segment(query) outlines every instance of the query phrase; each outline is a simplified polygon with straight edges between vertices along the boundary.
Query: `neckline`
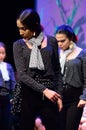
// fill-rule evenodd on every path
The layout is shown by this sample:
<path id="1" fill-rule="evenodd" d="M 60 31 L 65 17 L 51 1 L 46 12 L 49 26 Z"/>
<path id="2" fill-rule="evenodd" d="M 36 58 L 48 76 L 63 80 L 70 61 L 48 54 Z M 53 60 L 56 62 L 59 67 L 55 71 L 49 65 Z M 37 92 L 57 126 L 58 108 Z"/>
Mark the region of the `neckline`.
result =
<path id="1" fill-rule="evenodd" d="M 76 57 L 72 58 L 73 59 L 67 59 L 66 57 L 66 60 L 67 62 L 75 59 L 80 56 L 83 51 L 83 49 L 81 49 L 81 50 Z"/>
<path id="2" fill-rule="evenodd" d="M 41 50 L 47 47 L 48 45 L 48 39 L 46 35 L 44 39 L 46 43 L 47 44 L 43 47 L 40 47 L 40 51 Z M 31 48 L 30 45 L 33 46 L 31 44 L 27 44 L 29 43 L 24 40 L 26 39 L 23 39 L 23 40 L 28 48 L 28 49 L 32 50 L 32 46 Z M 43 40 L 43 42 L 44 42 L 44 41 Z"/>

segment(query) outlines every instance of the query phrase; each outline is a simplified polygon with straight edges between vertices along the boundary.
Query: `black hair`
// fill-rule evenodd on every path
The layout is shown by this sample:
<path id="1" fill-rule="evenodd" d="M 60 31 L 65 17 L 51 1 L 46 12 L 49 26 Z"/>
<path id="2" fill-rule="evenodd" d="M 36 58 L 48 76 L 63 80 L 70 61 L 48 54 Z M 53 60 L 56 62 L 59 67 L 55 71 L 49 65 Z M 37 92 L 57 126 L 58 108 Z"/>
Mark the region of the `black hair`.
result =
<path id="1" fill-rule="evenodd" d="M 6 51 L 6 46 L 5 43 L 0 41 L 0 47 L 1 47 L 5 48 Z"/>
<path id="2" fill-rule="evenodd" d="M 3 47 L 5 50 L 5 54 L 6 52 L 6 44 L 4 42 L 0 41 L 0 47 Z M 6 54 L 4 61 L 8 62 L 7 61 L 7 56 Z"/>
<path id="3" fill-rule="evenodd" d="M 30 9 L 27 9 L 23 10 L 17 18 L 18 19 L 19 19 L 22 24 L 27 28 L 32 31 L 37 33 L 38 35 L 42 30 L 43 32 L 43 29 L 40 23 L 40 19 L 39 14 L 34 10 Z"/>
<path id="4" fill-rule="evenodd" d="M 69 40 L 71 40 L 76 43 L 77 42 L 77 38 L 72 28 L 68 25 L 63 25 L 56 27 L 55 34 L 54 32 L 55 36 L 57 34 L 65 34 Z"/>

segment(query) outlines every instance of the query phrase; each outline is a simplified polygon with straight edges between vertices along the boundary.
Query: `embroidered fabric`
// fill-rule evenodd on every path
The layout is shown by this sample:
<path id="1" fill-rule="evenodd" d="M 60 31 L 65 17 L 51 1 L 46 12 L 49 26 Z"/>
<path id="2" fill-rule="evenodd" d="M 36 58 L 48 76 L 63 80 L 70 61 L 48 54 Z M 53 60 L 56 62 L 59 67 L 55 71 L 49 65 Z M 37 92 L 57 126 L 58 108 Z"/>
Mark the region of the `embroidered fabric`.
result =
<path id="1" fill-rule="evenodd" d="M 11 113 L 14 115 L 18 115 L 21 111 L 21 105 L 22 101 L 21 94 L 21 82 L 20 82 L 16 84 L 13 96 L 13 103 L 11 109 Z"/>
<path id="2" fill-rule="evenodd" d="M 36 75 L 34 79 L 35 80 L 39 83 L 42 84 L 48 88 L 53 88 L 54 87 L 54 83 L 48 78 L 43 78 L 42 76 L 38 75 Z"/>

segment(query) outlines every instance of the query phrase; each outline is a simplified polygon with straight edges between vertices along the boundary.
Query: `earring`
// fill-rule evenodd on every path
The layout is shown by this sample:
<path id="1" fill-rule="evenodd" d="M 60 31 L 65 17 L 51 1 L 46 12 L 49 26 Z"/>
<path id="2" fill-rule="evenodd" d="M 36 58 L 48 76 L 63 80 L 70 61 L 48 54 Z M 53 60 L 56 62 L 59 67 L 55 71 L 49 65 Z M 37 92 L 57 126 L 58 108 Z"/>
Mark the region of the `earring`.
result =
<path id="1" fill-rule="evenodd" d="M 71 40 L 69 47 L 71 50 L 72 50 L 74 46 L 74 42 L 72 41 Z"/>
<path id="2" fill-rule="evenodd" d="M 36 35 L 34 31 L 33 36 L 35 36 Z"/>

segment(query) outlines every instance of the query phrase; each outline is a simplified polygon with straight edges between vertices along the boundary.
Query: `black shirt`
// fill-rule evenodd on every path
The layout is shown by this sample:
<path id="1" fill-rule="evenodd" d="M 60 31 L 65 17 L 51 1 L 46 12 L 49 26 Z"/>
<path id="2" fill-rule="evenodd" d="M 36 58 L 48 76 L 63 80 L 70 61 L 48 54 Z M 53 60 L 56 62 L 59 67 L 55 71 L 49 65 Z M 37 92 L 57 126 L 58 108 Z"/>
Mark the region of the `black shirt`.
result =
<path id="1" fill-rule="evenodd" d="M 62 81 L 60 65 L 59 61 L 58 50 L 57 40 L 53 37 L 51 36 L 47 36 L 47 46 L 43 48 L 40 49 L 40 50 L 42 57 L 45 68 L 45 70 L 43 71 L 39 70 L 41 71 L 35 69 L 31 69 L 27 66 L 29 66 L 29 62 L 30 58 L 31 49 L 28 48 L 23 40 L 24 39 L 20 39 L 15 42 L 14 41 L 13 47 L 14 59 L 16 67 L 18 74 L 19 80 L 20 80 L 26 85 L 36 91 L 43 92 L 43 90 L 45 90 L 47 86 L 41 83 L 36 81 L 34 77 L 37 75 L 41 75 L 39 76 L 43 79 L 47 79 L 52 81 L 50 82 L 54 82 L 52 83 L 55 85 L 50 88 L 60 93 L 62 92 Z"/>

